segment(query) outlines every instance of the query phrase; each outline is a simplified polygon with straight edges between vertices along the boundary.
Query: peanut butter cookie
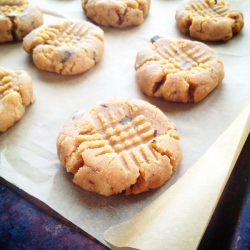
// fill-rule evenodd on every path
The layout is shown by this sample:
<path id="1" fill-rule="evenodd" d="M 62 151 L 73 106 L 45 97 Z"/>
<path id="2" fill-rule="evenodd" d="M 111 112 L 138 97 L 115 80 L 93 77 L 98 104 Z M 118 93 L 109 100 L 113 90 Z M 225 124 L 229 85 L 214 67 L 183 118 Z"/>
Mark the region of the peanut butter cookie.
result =
<path id="1" fill-rule="evenodd" d="M 176 12 L 175 18 L 176 20 L 177 26 L 182 33 L 187 34 L 191 37 L 201 41 L 227 41 L 233 38 L 233 36 L 240 32 L 244 25 L 244 20 L 242 12 L 238 10 L 225 1 L 223 0 L 187 0 L 182 2 Z"/>
<path id="2" fill-rule="evenodd" d="M 206 45 L 200 42 L 182 39 L 178 40 L 172 40 L 164 37 L 156 36 L 149 41 L 137 54 L 135 65 L 136 73 L 136 78 L 138 85 L 143 93 L 147 95 L 164 99 L 168 101 L 185 103 L 190 102 L 198 102 L 205 98 L 224 78 L 224 69 L 222 61 L 218 57 L 215 51 Z"/>
<path id="3" fill-rule="evenodd" d="M 34 64 L 40 69 L 64 75 L 72 75 L 82 73 L 88 70 L 94 66 L 101 60 L 104 48 L 104 31 L 97 26 L 87 21 L 79 21 L 61 20 L 59 21 L 48 25 L 44 25 L 36 29 L 24 38 L 23 45 L 24 50 L 32 55 Z"/>
<path id="4" fill-rule="evenodd" d="M 150 9 L 150 5 L 151 1 L 149 0 L 91 0 L 82 0 L 82 7 L 87 17 L 91 20 L 100 25 L 105 26 L 109 26 L 117 28 L 121 28 L 133 26 L 137 26 L 144 22 L 145 19 L 148 14 Z"/>
<path id="5" fill-rule="evenodd" d="M 15 42 L 22 41 L 24 37 L 34 29 L 38 27 L 43 24 L 43 14 L 41 10 L 36 6 L 32 4 L 25 0 L 0 0 L 0 43 L 10 42 L 17 41 Z"/>
<path id="6" fill-rule="evenodd" d="M 65 123 L 62 129 L 59 133 L 57 141 L 57 150 L 59 159 L 66 170 L 74 175 L 73 182 L 86 190 L 108 196 L 125 192 L 127 195 L 132 194 L 138 194 L 161 186 L 170 178 L 180 163 L 182 156 L 181 149 L 179 143 L 179 134 L 170 120 L 156 107 L 142 100 L 116 101 L 113 100 L 102 104 L 93 106 L 89 111 L 80 110 Z"/>
<path id="7" fill-rule="evenodd" d="M 26 107 L 31 104 L 34 100 L 32 84 L 32 81 L 29 75 L 24 71 L 14 71 L 8 70 L 0 66 L 0 133 L 5 131 L 12 126 L 19 120 L 23 117 Z"/>

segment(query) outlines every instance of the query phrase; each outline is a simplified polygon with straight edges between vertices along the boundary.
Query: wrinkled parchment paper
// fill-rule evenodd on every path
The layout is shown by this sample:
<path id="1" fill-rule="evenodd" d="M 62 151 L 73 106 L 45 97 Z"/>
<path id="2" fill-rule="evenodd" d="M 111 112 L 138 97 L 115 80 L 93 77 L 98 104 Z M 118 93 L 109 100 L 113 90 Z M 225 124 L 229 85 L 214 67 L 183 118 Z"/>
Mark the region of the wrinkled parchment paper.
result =
<path id="1" fill-rule="evenodd" d="M 248 14 L 250 10 L 250 2 L 246 0 L 230 0 L 233 4 L 243 11 L 245 15 L 245 27 L 240 34 L 227 43 L 219 43 L 209 44 L 218 54 L 224 64 L 225 70 L 225 77 L 221 85 L 204 100 L 197 104 L 186 104 L 172 103 L 154 98 L 148 98 L 141 93 L 136 84 L 134 65 L 136 53 L 145 44 L 147 40 L 156 35 L 164 35 L 174 39 L 183 38 L 188 38 L 179 33 L 175 25 L 174 13 L 177 7 L 182 1 L 152 0 L 150 12 L 144 23 L 140 26 L 121 30 L 110 28 L 103 28 L 105 35 L 105 50 L 102 60 L 94 68 L 83 74 L 75 76 L 62 76 L 52 73 L 40 71 L 34 65 L 31 58 L 22 48 L 22 43 L 0 44 L 0 65 L 10 69 L 24 69 L 32 76 L 36 101 L 27 109 L 23 119 L 6 132 L 0 135 L 0 175 L 7 180 L 45 203 L 72 222 L 105 244 L 103 233 L 112 226 L 133 218 L 137 213 L 157 199 L 162 194 L 169 191 L 171 186 L 186 173 L 209 148 L 232 122 L 239 113 L 246 101 L 250 96 L 250 75 L 248 67 L 250 56 L 249 44 L 250 36 L 250 18 Z M 162 187 L 144 194 L 128 197 L 121 195 L 110 197 L 104 197 L 84 191 L 73 184 L 71 175 L 66 173 L 59 163 L 56 153 L 56 141 L 57 135 L 63 124 L 79 108 L 88 109 L 94 104 L 114 97 L 129 98 L 139 98 L 150 102 L 160 108 L 175 124 L 181 135 L 181 144 L 183 152 L 183 159 L 179 168 L 170 180 Z M 44 12 L 44 22 L 49 23 L 63 17 L 74 19 L 86 19 L 81 7 L 80 0 L 61 1 L 57 0 L 51 1 L 47 0 L 41 1 L 35 1 Z M 184 235 L 180 234 L 166 236 L 182 239 Z M 144 218 L 150 223 L 152 218 Z"/>

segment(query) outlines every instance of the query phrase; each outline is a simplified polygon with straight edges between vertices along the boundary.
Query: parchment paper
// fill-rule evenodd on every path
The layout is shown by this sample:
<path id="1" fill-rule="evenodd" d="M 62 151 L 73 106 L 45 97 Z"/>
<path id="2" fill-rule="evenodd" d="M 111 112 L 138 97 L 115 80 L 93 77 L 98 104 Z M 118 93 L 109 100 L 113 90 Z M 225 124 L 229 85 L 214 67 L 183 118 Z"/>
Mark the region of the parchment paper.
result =
<path id="1" fill-rule="evenodd" d="M 80 75 L 67 77 L 38 70 L 34 65 L 30 57 L 22 48 L 22 43 L 0 44 L 0 65 L 12 69 L 24 69 L 32 76 L 36 102 L 29 107 L 21 121 L 6 132 L 0 135 L 0 173 L 5 179 L 44 202 L 68 219 L 104 243 L 103 234 L 109 227 L 131 218 L 166 191 L 204 154 L 235 118 L 250 95 L 249 73 L 248 66 L 250 59 L 249 43 L 250 37 L 250 18 L 248 14 L 250 10 L 250 2 L 246 0 L 230 1 L 245 13 L 245 27 L 240 34 L 227 43 L 219 43 L 209 44 L 218 54 L 224 64 L 225 70 L 225 77 L 221 85 L 204 100 L 197 104 L 186 104 L 172 103 L 154 98 L 148 98 L 141 93 L 136 84 L 134 65 L 136 53 L 145 43 L 149 39 L 155 35 L 162 35 L 174 38 L 188 38 L 179 33 L 175 25 L 174 13 L 177 7 L 182 1 L 152 0 L 151 7 L 149 15 L 143 24 L 137 27 L 120 30 L 111 28 L 103 28 L 105 35 L 105 49 L 102 61 L 89 71 Z M 181 144 L 183 152 L 183 159 L 179 168 L 169 182 L 159 189 L 140 195 L 127 197 L 122 195 L 110 197 L 104 197 L 84 191 L 71 183 L 72 176 L 61 167 L 56 154 L 56 137 L 64 122 L 75 111 L 81 108 L 88 109 L 94 104 L 113 97 L 130 98 L 139 98 L 150 102 L 160 108 L 175 124 L 181 135 Z M 54 0 L 35 1 L 46 13 L 44 17 L 45 24 L 57 20 L 61 16 L 74 19 L 86 19 L 79 0 L 66 1 Z"/>

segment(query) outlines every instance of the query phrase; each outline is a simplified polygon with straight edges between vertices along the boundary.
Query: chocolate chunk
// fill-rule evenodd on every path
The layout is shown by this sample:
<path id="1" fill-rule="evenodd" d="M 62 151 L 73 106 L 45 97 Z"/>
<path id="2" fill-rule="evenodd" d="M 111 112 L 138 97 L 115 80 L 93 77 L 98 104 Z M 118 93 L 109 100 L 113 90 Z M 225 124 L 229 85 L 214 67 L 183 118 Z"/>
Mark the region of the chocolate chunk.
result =
<path id="1" fill-rule="evenodd" d="M 64 53 L 64 56 L 62 60 L 61 59 L 61 63 L 65 63 L 72 54 L 72 52 L 68 50 L 67 49 Z"/>
<path id="2" fill-rule="evenodd" d="M 158 136 L 157 135 L 157 130 L 155 128 L 154 133 L 154 137 Z"/>
<path id="3" fill-rule="evenodd" d="M 159 37 L 161 36 L 157 35 L 155 36 L 150 39 L 151 43 L 153 43 L 159 39 L 161 38 Z"/>
<path id="4" fill-rule="evenodd" d="M 131 122 L 131 118 L 128 116 L 126 116 L 119 122 L 123 125 L 127 123 Z"/>

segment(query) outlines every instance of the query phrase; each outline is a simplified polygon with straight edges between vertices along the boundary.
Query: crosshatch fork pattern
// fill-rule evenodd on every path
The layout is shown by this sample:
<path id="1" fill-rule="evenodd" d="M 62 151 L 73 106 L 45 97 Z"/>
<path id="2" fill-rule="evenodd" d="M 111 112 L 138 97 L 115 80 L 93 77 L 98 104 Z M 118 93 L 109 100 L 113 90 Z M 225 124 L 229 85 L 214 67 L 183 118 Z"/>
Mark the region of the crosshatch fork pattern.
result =
<path id="1" fill-rule="evenodd" d="M 0 69 L 0 99 L 7 95 L 10 91 L 14 90 L 13 87 L 13 80 L 12 76 L 8 75 L 6 75 L 6 73 Z"/>
<path id="2" fill-rule="evenodd" d="M 18 13 L 19 12 L 23 12 L 26 8 L 28 4 L 28 1 L 20 0 L 16 0 L 8 1 L 10 0 L 0 1 L 0 14 L 1 12 L 5 14 L 6 14 L 10 13 L 14 11 Z"/>
<path id="3" fill-rule="evenodd" d="M 125 168 L 129 169 L 131 165 L 139 167 L 142 161 L 148 164 L 151 162 L 158 161 L 158 152 L 148 145 L 148 142 L 153 141 L 157 134 L 157 130 L 152 127 L 151 123 L 147 121 L 144 115 L 139 115 L 133 118 L 127 116 L 122 108 L 120 108 L 118 118 L 112 110 L 109 110 L 106 115 L 100 112 L 97 116 L 98 122 L 101 126 L 101 129 L 97 132 L 90 134 L 79 134 L 77 137 L 77 142 L 79 145 L 78 152 L 82 152 L 88 149 L 99 149 L 95 156 L 112 153 L 114 153 L 118 155 Z M 120 117 L 124 117 L 121 120 Z"/>
<path id="4" fill-rule="evenodd" d="M 199 1 L 199 3 L 192 3 L 191 5 L 186 7 L 187 10 L 192 10 L 194 15 L 200 15 L 204 17 L 209 17 L 212 19 L 216 19 L 222 17 L 226 17 L 230 11 L 227 5 L 216 4 L 210 5 L 204 1 Z"/>
<path id="5" fill-rule="evenodd" d="M 167 69 L 168 73 L 173 73 L 182 70 L 186 70 L 197 69 L 204 64 L 212 59 L 213 55 L 213 54 L 209 53 L 198 45 L 191 47 L 181 46 L 181 43 L 177 43 L 179 44 L 173 42 L 168 45 L 170 46 L 163 46 L 163 47 L 155 45 L 155 51 L 163 58 L 165 62 L 164 64 L 164 68 Z"/>
<path id="6" fill-rule="evenodd" d="M 89 148 L 103 148 L 103 154 L 108 153 L 114 152 L 119 153 L 125 149 L 127 150 L 138 146 L 142 144 L 146 144 L 148 141 L 153 139 L 156 135 L 157 131 L 151 127 L 151 123 L 146 121 L 144 115 L 140 115 L 133 118 L 127 116 L 121 107 L 118 111 L 123 114 L 123 119 L 118 121 L 112 110 L 109 110 L 107 117 L 102 113 L 98 113 L 97 117 L 103 129 L 104 133 L 98 132 L 91 134 L 78 135 L 77 140 L 80 145 L 81 151 L 85 150 Z"/>
<path id="7" fill-rule="evenodd" d="M 48 44 L 54 45 L 56 46 L 64 44 L 69 45 L 78 44 L 79 46 L 82 41 L 86 39 L 86 35 L 90 32 L 90 27 L 84 27 L 79 23 L 74 22 L 70 23 L 65 22 L 62 26 L 56 24 L 48 27 L 44 27 L 37 35 L 37 39 L 40 39 L 39 38 L 43 40 Z"/>

